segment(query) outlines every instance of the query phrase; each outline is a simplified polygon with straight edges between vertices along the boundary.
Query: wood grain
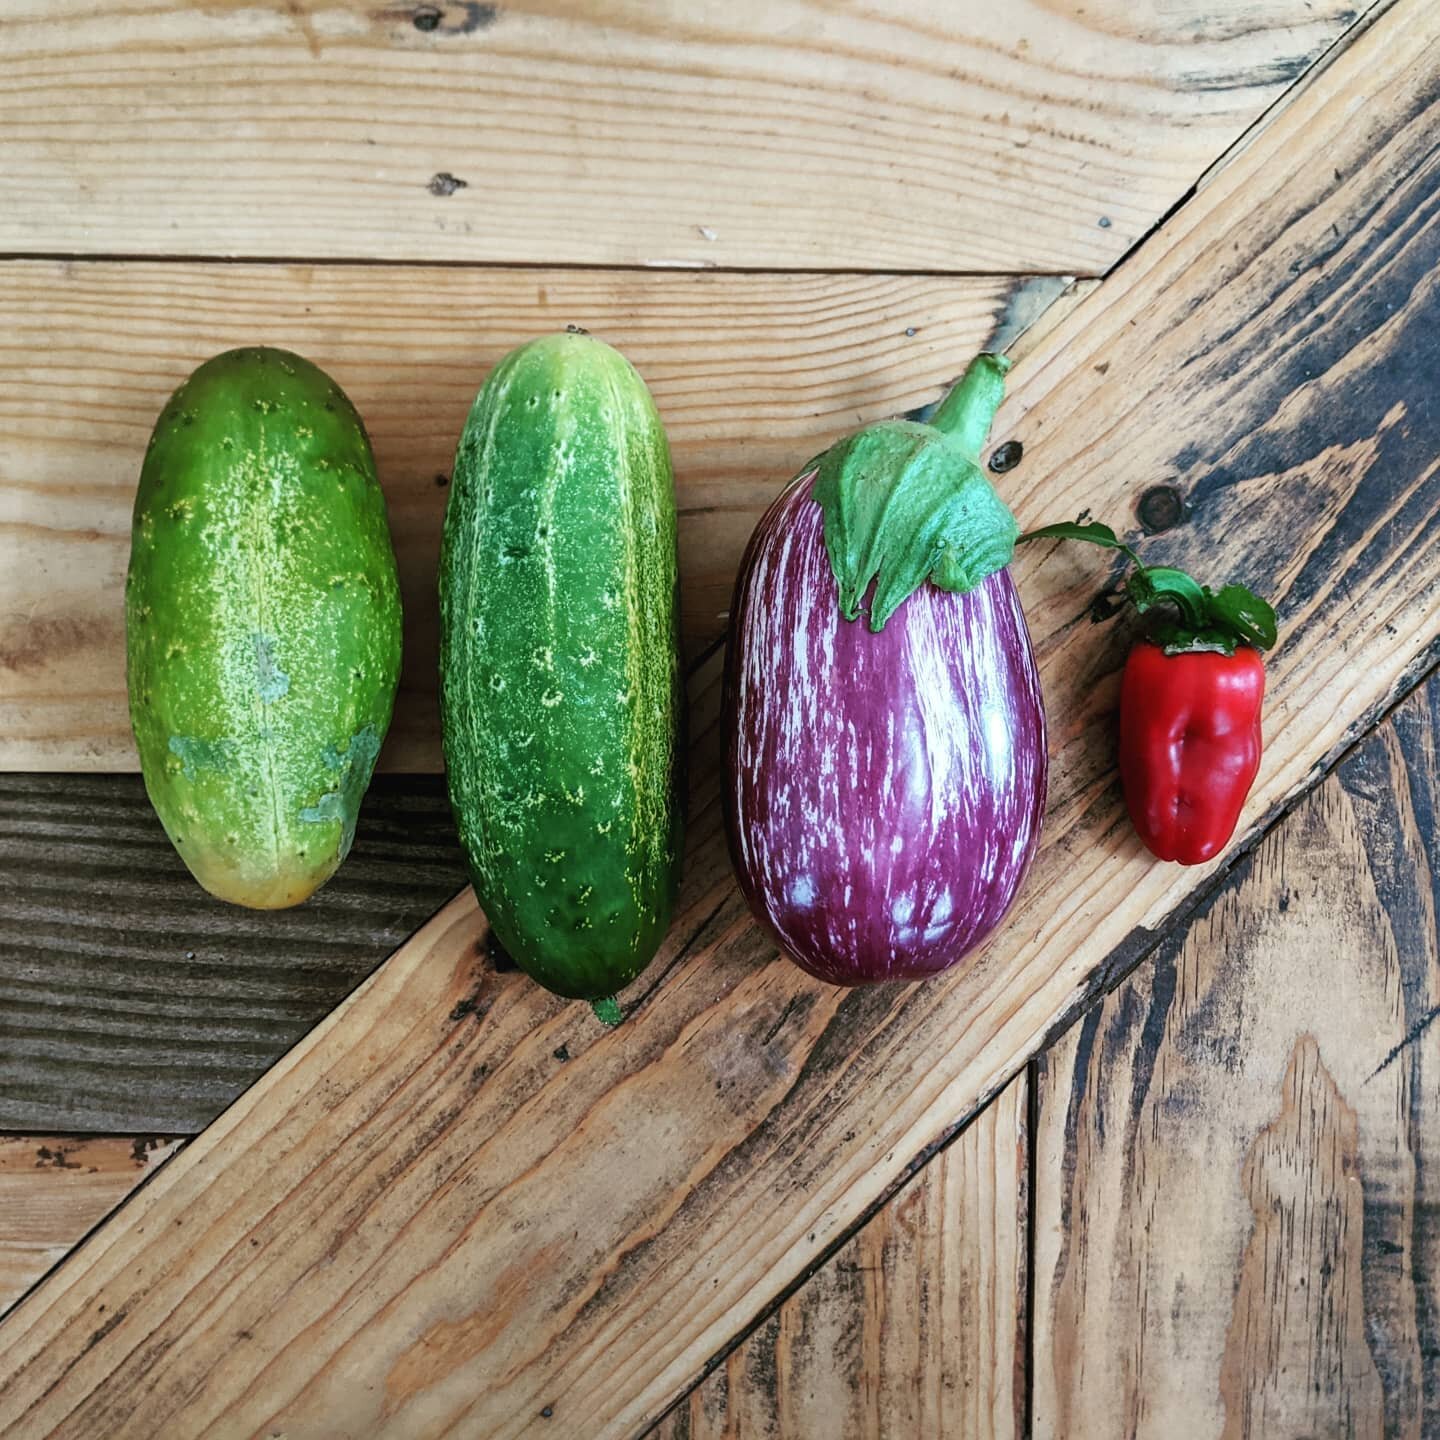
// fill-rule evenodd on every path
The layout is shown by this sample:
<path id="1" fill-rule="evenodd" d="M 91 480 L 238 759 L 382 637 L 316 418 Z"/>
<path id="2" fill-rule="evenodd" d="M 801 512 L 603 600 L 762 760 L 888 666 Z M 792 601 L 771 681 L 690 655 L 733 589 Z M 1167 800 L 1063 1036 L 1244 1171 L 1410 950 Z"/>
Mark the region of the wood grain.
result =
<path id="1" fill-rule="evenodd" d="M 64 1137 L 33 1135 L 0 1137 L 0 1316 L 4 1313 L 93 1227 L 179 1148 L 181 1139 L 156 1135 L 132 1137 Z"/>
<path id="2" fill-rule="evenodd" d="M 298 350 L 329 371 L 355 401 L 372 436 L 397 548 L 406 618 L 405 663 L 396 716 L 381 764 L 395 770 L 438 770 L 435 565 L 453 450 L 475 391 L 499 356 L 534 335 L 577 323 L 621 347 L 650 381 L 670 436 L 678 480 L 684 633 L 693 653 L 722 632 L 735 568 L 756 516 L 805 460 L 855 424 L 936 400 L 973 352 L 993 337 L 1003 340 L 1061 287 L 1048 279 L 928 279 L 901 277 L 666 275 L 407 268 L 11 262 L 0 268 L 0 449 L 0 767 L 16 770 L 124 770 L 137 766 L 125 708 L 122 593 L 134 489 L 151 427 L 169 393 L 201 360 L 228 347 L 262 340 Z"/>
<path id="3" fill-rule="evenodd" d="M 119 16 L 79 0 L 7 0 L 0 58 L 0 250 L 42 253 L 340 257 L 596 264 L 1102 273 L 1128 250 L 1226 146 L 1367 7 L 1362 0 L 1248 0 L 1212 7 L 1141 0 L 1010 0 L 1005 6 L 750 0 L 724 5 L 591 4 L 591 0 L 361 5 L 335 0 L 271 0 L 180 8 L 169 0 L 131 0 Z"/>
<path id="4" fill-rule="evenodd" d="M 439 777 L 380 777 L 363 804 L 353 853 L 334 879 L 309 903 L 287 912 L 252 912 L 212 900 L 191 879 L 160 827 L 138 776 L 0 776 L 0 1118 L 0 1130 L 42 1133 L 58 1130 L 192 1133 L 202 1128 L 468 880 Z"/>
<path id="5" fill-rule="evenodd" d="M 1028 1153 L 1026 1075 L 1022 1071 L 953 1143 L 932 1160 L 652 1431 L 653 1440 L 869 1440 L 890 1434 L 912 1440 L 1006 1440 L 1024 1433 L 1023 1349 L 1025 1334 Z"/>
<path id="6" fill-rule="evenodd" d="M 1037 556 L 1018 567 L 1054 716 L 1055 760 L 1046 844 L 1011 923 L 973 964 L 929 985 L 835 992 L 774 957 L 734 896 L 714 810 L 713 751 L 697 753 L 690 861 L 676 925 L 656 966 L 624 999 L 631 1018 L 616 1031 L 482 961 L 483 925 L 468 897 L 449 906 L 220 1118 L 0 1326 L 0 1428 L 12 1434 L 151 1435 L 181 1413 L 194 1431 L 428 1435 L 629 1434 L 657 1417 L 703 1366 L 995 1093 L 1058 1024 L 1153 946 L 1154 933 L 1208 878 L 1150 862 L 1128 831 L 1114 782 L 1110 723 L 1126 631 L 1097 608 L 1092 562 Z M 1433 265 L 1440 172 L 1433 145 L 1440 11 L 1401 0 L 1026 360 L 1003 429 L 1027 443 L 1018 491 L 1027 517 L 1079 503 L 1116 518 L 1162 476 L 1184 483 L 1195 519 L 1170 533 L 1165 552 L 1214 576 L 1237 574 L 1279 599 L 1287 634 L 1272 663 L 1268 755 L 1247 816 L 1250 825 L 1312 785 L 1332 757 L 1437 658 L 1440 537 L 1433 480 L 1440 417 L 1430 403 L 1437 299 Z"/>
<path id="7" fill-rule="evenodd" d="M 1035 1435 L 1422 1436 L 1440 1427 L 1440 1032 L 1440 943 L 1436 919 L 1440 890 L 1440 681 L 1431 681 L 1261 845 L 1190 925 L 1040 1059 L 1037 1097 L 1035 1383 Z"/>

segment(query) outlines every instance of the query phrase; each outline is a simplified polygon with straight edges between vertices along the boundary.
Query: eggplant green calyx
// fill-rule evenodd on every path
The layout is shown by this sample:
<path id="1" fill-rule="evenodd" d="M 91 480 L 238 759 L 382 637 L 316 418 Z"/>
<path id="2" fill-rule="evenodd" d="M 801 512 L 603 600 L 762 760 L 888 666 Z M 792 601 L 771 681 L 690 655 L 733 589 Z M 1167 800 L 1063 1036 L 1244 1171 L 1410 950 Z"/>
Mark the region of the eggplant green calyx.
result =
<path id="1" fill-rule="evenodd" d="M 872 424 L 839 442 L 805 467 L 816 472 L 811 495 L 823 510 L 825 543 L 845 619 L 857 619 L 870 586 L 869 629 L 878 633 L 897 608 L 927 579 L 942 589 L 965 594 L 1011 561 L 1019 527 L 982 468 L 979 456 L 1002 396 L 1009 361 L 1001 355 L 977 355 L 928 425 L 899 419 Z"/>
<path id="2" fill-rule="evenodd" d="M 1122 551 L 1135 567 L 1125 581 L 1126 595 L 1139 613 L 1150 617 L 1150 637 L 1170 655 L 1207 650 L 1233 655 L 1238 645 L 1248 645 L 1260 650 L 1271 648 L 1277 641 L 1277 623 L 1274 608 L 1243 585 L 1229 584 L 1214 592 L 1177 568 L 1144 565 L 1131 547 L 1120 541 L 1111 528 L 1098 522 L 1053 524 L 1020 535 L 1018 543 L 1045 538 L 1077 540 Z"/>

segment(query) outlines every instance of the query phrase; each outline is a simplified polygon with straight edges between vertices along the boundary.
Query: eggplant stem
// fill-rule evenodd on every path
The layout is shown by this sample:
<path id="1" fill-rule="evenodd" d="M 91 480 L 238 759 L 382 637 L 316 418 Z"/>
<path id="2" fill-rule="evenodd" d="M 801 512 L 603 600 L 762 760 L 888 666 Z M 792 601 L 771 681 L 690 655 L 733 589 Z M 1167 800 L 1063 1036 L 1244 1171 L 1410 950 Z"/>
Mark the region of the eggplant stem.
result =
<path id="1" fill-rule="evenodd" d="M 1004 354 L 981 353 L 970 362 L 961 378 L 941 403 L 930 422 L 932 426 L 957 440 L 965 452 L 980 463 L 979 457 L 1004 394 L 1004 379 L 1012 363 Z"/>

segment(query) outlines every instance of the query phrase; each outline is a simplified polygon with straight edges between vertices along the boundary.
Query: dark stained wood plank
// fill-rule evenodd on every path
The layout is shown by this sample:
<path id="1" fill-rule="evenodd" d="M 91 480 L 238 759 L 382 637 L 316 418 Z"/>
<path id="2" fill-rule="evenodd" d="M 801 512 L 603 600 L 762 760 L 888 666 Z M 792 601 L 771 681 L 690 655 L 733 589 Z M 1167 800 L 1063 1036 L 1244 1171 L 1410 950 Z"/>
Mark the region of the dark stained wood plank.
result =
<path id="1" fill-rule="evenodd" d="M 732 0 L 723 6 L 596 3 L 592 0 L 445 0 L 361 5 L 282 0 L 185 7 L 168 0 L 129 0 L 118 15 L 87 0 L 6 0 L 0 68 L 0 248 L 32 252 L 412 259 L 602 264 L 1101 273 L 1182 196 L 1198 174 L 1364 10 L 1370 0 L 1252 0 L 1224 5 L 1188 0 L 1030 0 L 847 4 L 829 0 Z"/>
<path id="2" fill-rule="evenodd" d="M 476 960 L 483 921 L 463 897 L 435 919 L 186 1150 L 0 1326 L 8 1384 L 0 1395 L 0 1423 L 121 1439 L 172 1420 L 249 1433 L 427 1428 L 496 1439 L 530 1433 L 634 1434 L 1011 1077 L 1056 1025 L 1137 960 L 1210 876 L 1153 864 L 1127 830 L 1113 779 L 1113 690 L 1128 631 L 1096 614 L 1094 564 L 1040 556 L 1017 566 L 1055 716 L 1055 775 L 1043 852 L 1015 915 L 974 965 L 928 985 L 839 994 L 776 959 L 733 896 L 711 793 L 694 802 L 690 865 L 675 929 L 617 1031 Z M 1214 574 L 1240 574 L 1279 599 L 1289 628 L 1272 667 L 1269 747 L 1247 823 L 1275 815 L 1434 661 L 1440 571 L 1432 391 L 1440 166 L 1433 143 L 1440 13 L 1420 0 L 1401 0 L 1163 227 L 1130 266 L 1084 302 L 1017 368 L 1015 400 L 1000 429 L 1028 446 L 1013 492 L 1028 519 L 1080 504 L 1117 517 L 1168 473 L 1204 498 L 1170 553 Z"/>
<path id="3" fill-rule="evenodd" d="M 306 904 L 285 912 L 254 912 L 216 902 L 193 881 L 166 838 L 138 776 L 0 776 L 0 1131 L 192 1132 L 202 1129 L 467 881 L 441 777 L 379 777 L 362 808 L 354 850 L 334 879 Z"/>
<path id="4" fill-rule="evenodd" d="M 981 1113 L 649 1433 L 656 1440 L 874 1440 L 885 1435 L 917 1440 L 1009 1440 L 1024 1433 L 1025 1382 L 1023 1356 L 1027 1274 L 1028 1092 L 1023 1071 Z"/>
<path id="5" fill-rule="evenodd" d="M 90 1137 L 29 1135 L 0 1138 L 0 1316 L 134 1189 L 180 1147 L 181 1138 L 155 1135 Z"/>
<path id="6" fill-rule="evenodd" d="M 1249 857 L 1188 927 L 1041 1058 L 1037 1073 L 1035 1435 L 1419 1437 L 1440 1433 L 1440 1024 L 1440 764 L 1440 679 L 1411 699 Z"/>

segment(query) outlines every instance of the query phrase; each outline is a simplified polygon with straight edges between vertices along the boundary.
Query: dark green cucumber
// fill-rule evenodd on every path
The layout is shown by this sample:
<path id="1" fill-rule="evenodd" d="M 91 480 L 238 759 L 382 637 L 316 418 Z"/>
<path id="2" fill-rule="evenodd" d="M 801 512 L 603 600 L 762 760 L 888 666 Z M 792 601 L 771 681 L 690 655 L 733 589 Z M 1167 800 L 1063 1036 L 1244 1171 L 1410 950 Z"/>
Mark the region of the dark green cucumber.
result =
<path id="1" fill-rule="evenodd" d="M 351 846 L 359 807 L 390 719 L 402 648 L 400 598 L 386 511 L 364 425 L 343 392 L 320 369 L 288 351 L 250 348 L 224 353 L 203 365 L 171 396 L 152 434 L 136 497 L 126 591 L 127 675 L 132 723 L 148 793 L 173 843 L 199 883 L 219 898 L 257 908 L 282 908 L 307 898 L 334 872 Z"/>
<path id="2" fill-rule="evenodd" d="M 593 999 L 611 995 L 648 965 L 668 925 L 678 880 L 682 821 L 679 780 L 682 699 L 677 639 L 675 507 L 668 444 L 651 396 L 636 371 L 611 347 L 578 331 L 538 339 L 503 358 L 476 398 L 459 444 L 446 516 L 440 569 L 442 725 L 450 796 L 478 897 L 500 942 L 531 976 L 558 995 Z"/>

